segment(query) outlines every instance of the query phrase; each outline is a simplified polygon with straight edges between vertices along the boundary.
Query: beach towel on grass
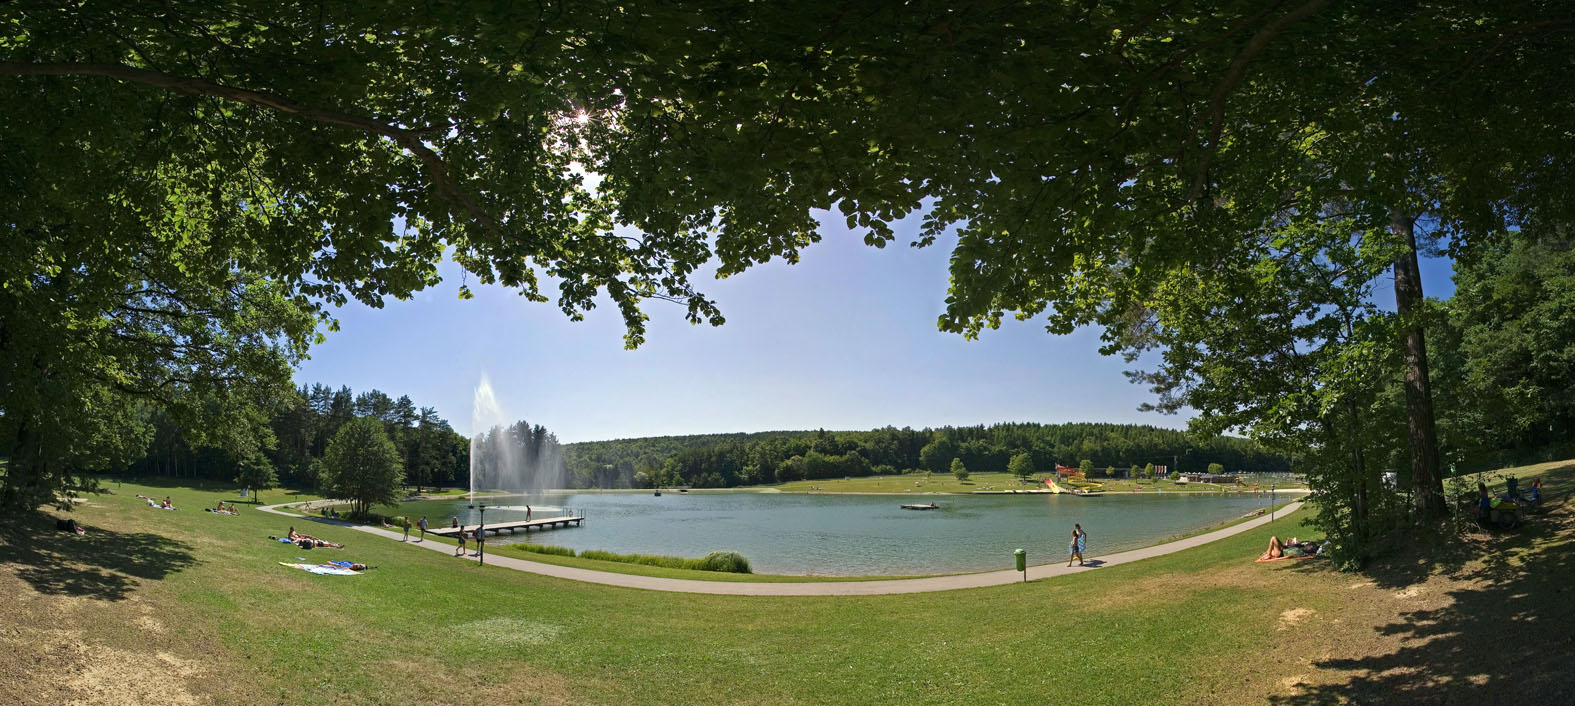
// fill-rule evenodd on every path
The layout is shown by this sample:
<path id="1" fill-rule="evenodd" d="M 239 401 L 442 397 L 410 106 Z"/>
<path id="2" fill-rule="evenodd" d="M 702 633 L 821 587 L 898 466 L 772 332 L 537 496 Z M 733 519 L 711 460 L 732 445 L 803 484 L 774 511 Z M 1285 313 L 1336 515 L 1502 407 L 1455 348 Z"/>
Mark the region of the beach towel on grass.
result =
<path id="1" fill-rule="evenodd" d="M 358 573 L 349 569 L 330 564 L 313 564 L 297 563 L 279 562 L 281 565 L 307 571 L 311 573 L 324 575 L 347 576 L 351 576 L 358 575 Z"/>
<path id="2" fill-rule="evenodd" d="M 1270 558 L 1266 558 L 1262 556 L 1255 560 L 1256 563 L 1263 563 L 1286 560 L 1313 558 L 1316 554 L 1303 554 L 1295 556 L 1283 555 L 1279 557 Z"/>

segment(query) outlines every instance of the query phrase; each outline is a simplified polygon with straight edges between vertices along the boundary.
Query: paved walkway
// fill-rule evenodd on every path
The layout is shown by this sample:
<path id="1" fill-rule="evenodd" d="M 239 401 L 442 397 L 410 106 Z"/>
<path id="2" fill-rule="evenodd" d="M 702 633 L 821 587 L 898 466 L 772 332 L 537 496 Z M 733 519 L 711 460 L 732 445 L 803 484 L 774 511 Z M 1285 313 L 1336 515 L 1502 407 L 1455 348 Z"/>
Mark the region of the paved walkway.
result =
<path id="1" fill-rule="evenodd" d="M 1013 570 L 908 579 L 845 582 L 755 583 L 675 579 L 605 572 L 529 561 L 507 556 L 488 554 L 487 564 L 553 577 L 627 588 L 703 594 L 773 596 L 838 596 L 919 593 L 1001 585 L 1023 581 L 1023 574 Z M 1159 545 L 1093 558 L 1094 565 L 1069 567 L 1058 563 L 1028 567 L 1027 579 L 1037 580 L 1102 568 L 1167 554 L 1198 546 L 1257 528 L 1269 522 L 1271 517 L 1266 515 L 1230 527 Z M 404 536 L 401 532 L 319 518 L 291 515 L 277 509 L 283 505 L 270 505 L 259 510 L 299 519 L 341 526 L 397 540 Z M 413 538 L 409 545 L 454 554 L 454 546 L 435 542 L 418 542 Z M 1294 502 L 1277 511 L 1274 518 L 1288 515 L 1301 507 L 1302 502 Z M 475 561 L 475 557 L 466 555 L 465 560 Z"/>

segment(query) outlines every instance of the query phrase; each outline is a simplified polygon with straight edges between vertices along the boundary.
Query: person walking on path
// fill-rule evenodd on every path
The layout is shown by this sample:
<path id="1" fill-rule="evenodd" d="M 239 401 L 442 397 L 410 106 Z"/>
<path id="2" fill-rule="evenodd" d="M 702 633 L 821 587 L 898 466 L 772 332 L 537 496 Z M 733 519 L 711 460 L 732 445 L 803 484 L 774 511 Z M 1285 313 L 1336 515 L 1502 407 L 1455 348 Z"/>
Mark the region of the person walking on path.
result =
<path id="1" fill-rule="evenodd" d="M 484 553 L 484 541 L 485 537 L 484 530 L 484 525 L 478 525 L 475 531 L 474 538 L 476 547 L 475 553 L 478 557 Z"/>
<path id="2" fill-rule="evenodd" d="M 424 541 L 424 537 L 428 527 L 428 522 L 426 517 L 422 516 L 419 521 L 418 525 L 419 527 L 420 535 L 417 541 L 419 542 Z"/>
<path id="3" fill-rule="evenodd" d="M 1079 539 L 1078 532 L 1074 529 L 1071 536 L 1068 547 L 1069 556 L 1068 567 L 1072 566 L 1072 561 L 1078 558 L 1078 541 Z"/>
<path id="4" fill-rule="evenodd" d="M 403 531 L 404 535 L 401 541 L 409 541 L 409 532 L 411 527 L 411 523 L 407 516 L 402 519 Z"/>
<path id="5" fill-rule="evenodd" d="M 1085 558 L 1087 539 L 1087 533 L 1081 528 L 1080 524 L 1075 523 L 1074 528 L 1077 538 L 1077 553 L 1079 565 L 1083 565 Z"/>
<path id="6" fill-rule="evenodd" d="M 466 535 L 462 528 L 456 535 L 458 542 L 455 556 L 459 556 L 461 557 L 465 556 L 466 548 Z"/>

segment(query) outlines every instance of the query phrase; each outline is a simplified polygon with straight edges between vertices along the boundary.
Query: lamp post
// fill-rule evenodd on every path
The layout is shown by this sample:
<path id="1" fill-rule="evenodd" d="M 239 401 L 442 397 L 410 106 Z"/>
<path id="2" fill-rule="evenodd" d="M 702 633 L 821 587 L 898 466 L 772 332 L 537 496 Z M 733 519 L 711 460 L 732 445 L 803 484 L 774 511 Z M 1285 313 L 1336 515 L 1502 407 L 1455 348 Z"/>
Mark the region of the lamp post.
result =
<path id="1" fill-rule="evenodd" d="M 466 506 L 469 508 L 477 510 L 479 517 L 475 538 L 477 542 L 478 559 L 480 564 L 484 565 L 484 543 L 483 539 L 484 533 L 484 513 L 486 508 L 484 504 L 477 503 Z M 460 531 L 463 532 L 463 526 Z"/>
<path id="2" fill-rule="evenodd" d="M 1275 513 L 1275 484 L 1271 482 L 1271 522 L 1273 521 Z"/>

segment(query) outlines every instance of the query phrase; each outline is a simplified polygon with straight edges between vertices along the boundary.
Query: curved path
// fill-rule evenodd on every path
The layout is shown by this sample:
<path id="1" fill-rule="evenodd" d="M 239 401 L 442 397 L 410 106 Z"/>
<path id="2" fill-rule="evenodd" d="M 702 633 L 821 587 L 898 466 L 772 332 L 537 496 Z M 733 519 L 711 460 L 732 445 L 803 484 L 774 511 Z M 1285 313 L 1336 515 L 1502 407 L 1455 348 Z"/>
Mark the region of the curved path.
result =
<path id="1" fill-rule="evenodd" d="M 1000 585 L 1024 581 L 1022 573 L 1012 570 L 906 579 L 843 582 L 755 583 L 676 579 L 614 573 L 528 561 L 508 556 L 490 555 L 487 564 L 553 577 L 620 587 L 675 592 L 729 595 L 793 596 L 878 595 L 930 592 Z M 1027 579 L 1036 580 L 1101 568 L 1167 554 L 1198 546 L 1260 527 L 1272 519 L 1268 515 L 1192 537 L 1134 550 L 1098 557 L 1095 565 L 1069 567 L 1056 563 L 1028 567 Z M 263 511 L 310 521 L 341 526 L 397 540 L 404 536 L 401 532 L 282 512 L 276 508 L 299 503 L 259 507 Z M 409 545 L 452 554 L 455 547 L 441 543 L 411 541 Z M 1294 502 L 1275 512 L 1276 518 L 1288 515 L 1301 507 L 1302 502 Z M 464 560 L 475 561 L 473 555 Z"/>

